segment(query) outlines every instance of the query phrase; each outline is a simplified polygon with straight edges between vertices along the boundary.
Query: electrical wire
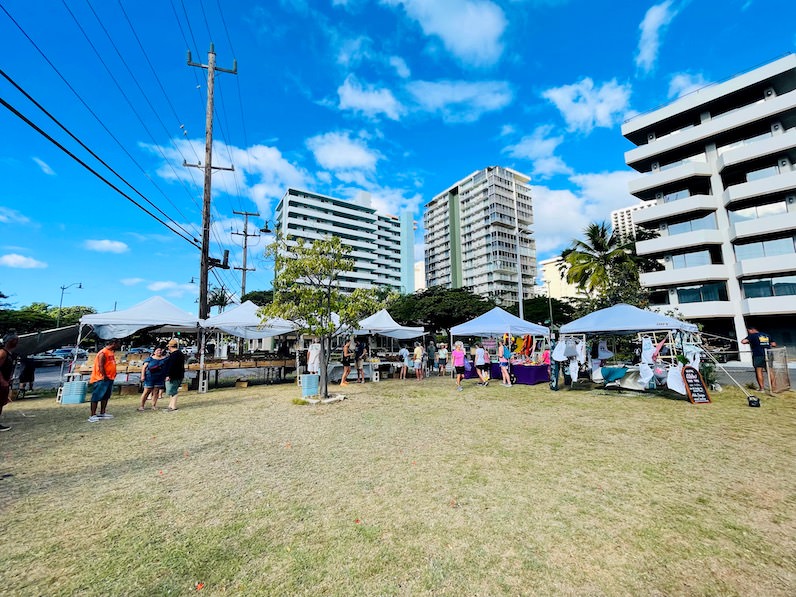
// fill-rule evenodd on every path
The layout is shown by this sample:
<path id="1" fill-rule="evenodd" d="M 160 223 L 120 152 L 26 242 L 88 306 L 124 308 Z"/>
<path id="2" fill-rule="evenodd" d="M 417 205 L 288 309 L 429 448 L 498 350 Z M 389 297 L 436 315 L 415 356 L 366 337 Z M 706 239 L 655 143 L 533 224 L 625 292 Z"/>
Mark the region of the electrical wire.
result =
<path id="1" fill-rule="evenodd" d="M 185 240 L 190 244 L 196 248 L 200 248 L 195 239 L 190 238 L 185 236 L 173 228 L 166 222 L 140 204 L 90 166 L 48 134 L 1 97 L 0 98 L 0 104 L 11 112 L 20 119 L 86 169 L 151 217 Z"/>
<path id="2" fill-rule="evenodd" d="M 111 166 L 99 156 L 38 102 L 13 79 L 4 70 L 0 69 L 0 76 L 4 77 L 9 82 L 58 126 L 82 147 L 130 188 L 134 192 L 176 226 L 188 235 L 192 237 L 192 233 L 187 230 L 181 225 L 174 220 L 154 203 L 145 196 Z"/>

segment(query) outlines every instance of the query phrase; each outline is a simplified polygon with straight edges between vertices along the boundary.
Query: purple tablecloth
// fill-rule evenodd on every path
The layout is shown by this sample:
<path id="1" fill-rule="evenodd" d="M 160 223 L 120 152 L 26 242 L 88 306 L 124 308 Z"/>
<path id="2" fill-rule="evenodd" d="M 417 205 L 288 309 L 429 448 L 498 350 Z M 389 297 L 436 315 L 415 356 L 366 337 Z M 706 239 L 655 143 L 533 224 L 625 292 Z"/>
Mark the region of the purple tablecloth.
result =
<path id="1" fill-rule="evenodd" d="M 516 384 L 532 385 L 549 381 L 549 369 L 547 365 L 519 365 L 511 364 L 510 370 L 516 377 Z M 490 378 L 500 380 L 502 376 L 499 363 L 491 363 L 490 374 Z M 477 378 L 474 365 L 470 372 L 465 372 L 465 379 Z"/>

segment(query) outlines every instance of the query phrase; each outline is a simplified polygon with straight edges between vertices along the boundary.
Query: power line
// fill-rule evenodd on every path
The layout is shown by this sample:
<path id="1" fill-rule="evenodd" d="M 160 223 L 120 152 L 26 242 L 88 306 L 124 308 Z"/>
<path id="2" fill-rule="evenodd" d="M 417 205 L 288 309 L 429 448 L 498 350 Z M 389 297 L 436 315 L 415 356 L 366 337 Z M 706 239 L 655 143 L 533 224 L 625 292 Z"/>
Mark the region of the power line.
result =
<path id="1" fill-rule="evenodd" d="M 29 100 L 56 124 L 60 128 L 65 132 L 82 147 L 123 182 L 138 195 L 175 225 L 188 235 L 193 235 L 187 230 L 175 221 L 154 203 L 145 196 L 112 167 L 85 144 L 54 116 L 39 103 L 12 78 L 4 70 L 0 69 L 0 74 L 7 80 Z M 197 238 L 192 240 L 198 242 Z"/>
<path id="2" fill-rule="evenodd" d="M 86 169 L 144 212 L 165 226 L 171 231 L 190 243 L 193 247 L 200 248 L 195 240 L 185 236 L 178 231 L 173 229 L 168 223 L 162 220 L 156 215 L 148 210 L 86 163 L 39 127 L 1 97 L 0 98 L 0 103 L 7 109 L 56 146 Z"/>

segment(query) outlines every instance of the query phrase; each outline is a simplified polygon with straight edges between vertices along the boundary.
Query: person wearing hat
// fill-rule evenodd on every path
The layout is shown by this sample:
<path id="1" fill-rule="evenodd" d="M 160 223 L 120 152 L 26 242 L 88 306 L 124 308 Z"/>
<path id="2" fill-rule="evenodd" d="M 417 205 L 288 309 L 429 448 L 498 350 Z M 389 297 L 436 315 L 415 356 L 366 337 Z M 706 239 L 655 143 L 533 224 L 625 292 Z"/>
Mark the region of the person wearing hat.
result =
<path id="1" fill-rule="evenodd" d="M 178 391 L 183 382 L 185 371 L 185 356 L 179 347 L 179 342 L 176 338 L 172 338 L 167 344 L 168 355 L 166 383 L 165 388 L 166 393 L 169 397 L 169 402 L 168 411 L 172 412 L 177 410 L 177 397 Z"/>

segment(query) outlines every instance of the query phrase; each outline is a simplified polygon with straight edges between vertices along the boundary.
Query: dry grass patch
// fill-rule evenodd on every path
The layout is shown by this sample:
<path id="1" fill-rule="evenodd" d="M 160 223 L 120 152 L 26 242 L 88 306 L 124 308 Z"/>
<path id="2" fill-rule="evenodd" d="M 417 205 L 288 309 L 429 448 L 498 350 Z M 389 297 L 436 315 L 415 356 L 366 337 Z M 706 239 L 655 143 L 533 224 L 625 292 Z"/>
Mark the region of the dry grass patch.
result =
<path id="1" fill-rule="evenodd" d="M 533 594 L 646 595 L 792 595 L 796 590 L 796 474 L 796 395 L 766 398 L 761 409 L 749 409 L 741 392 L 726 389 L 711 405 L 693 406 L 684 401 L 597 392 L 550 392 L 545 386 L 468 388 L 458 394 L 449 380 L 433 379 L 422 382 L 395 380 L 346 388 L 349 400 L 332 405 L 298 406 L 291 403 L 301 392 L 291 385 L 222 390 L 183 398 L 179 412 L 135 412 L 135 397 L 112 400 L 113 420 L 87 424 L 87 406 L 57 406 L 50 400 L 15 402 L 4 417 L 15 429 L 3 435 L 3 472 L 14 475 L 0 481 L 0 531 L 7 540 L 0 556 L 1 591 L 16 595 L 180 595 L 194 592 L 199 581 L 205 594 L 278 595 L 528 595 Z"/>

